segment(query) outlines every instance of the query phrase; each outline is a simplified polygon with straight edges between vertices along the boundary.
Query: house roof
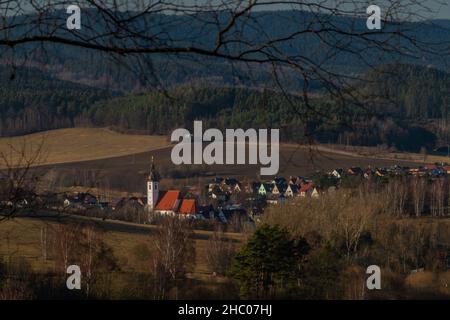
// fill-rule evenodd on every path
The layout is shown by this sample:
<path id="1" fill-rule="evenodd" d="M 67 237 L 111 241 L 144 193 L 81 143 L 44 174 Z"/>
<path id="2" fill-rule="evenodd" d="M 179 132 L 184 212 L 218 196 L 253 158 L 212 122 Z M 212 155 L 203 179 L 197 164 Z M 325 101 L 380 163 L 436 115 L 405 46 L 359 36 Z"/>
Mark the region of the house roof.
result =
<path id="1" fill-rule="evenodd" d="M 179 213 L 184 214 L 196 214 L 197 212 L 197 208 L 195 199 L 183 199 L 180 206 Z"/>
<path id="2" fill-rule="evenodd" d="M 177 200 L 179 199 L 180 195 L 180 191 L 178 190 L 171 190 L 167 191 L 163 194 L 162 195 L 156 206 L 157 211 L 158 210 L 176 210 Z"/>
<path id="3" fill-rule="evenodd" d="M 312 183 L 308 183 L 303 185 L 302 185 L 300 189 L 300 192 L 305 192 L 313 188 L 314 188 L 314 184 Z"/>

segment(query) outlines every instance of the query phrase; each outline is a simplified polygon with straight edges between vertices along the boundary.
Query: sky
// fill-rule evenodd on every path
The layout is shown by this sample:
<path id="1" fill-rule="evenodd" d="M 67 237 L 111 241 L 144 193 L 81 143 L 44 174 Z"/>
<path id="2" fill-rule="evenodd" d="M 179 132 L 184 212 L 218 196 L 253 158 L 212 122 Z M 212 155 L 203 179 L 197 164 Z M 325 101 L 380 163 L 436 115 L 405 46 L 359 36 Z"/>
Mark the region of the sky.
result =
<path id="1" fill-rule="evenodd" d="M 379 5 L 383 13 L 383 9 L 393 2 L 399 1 L 401 3 L 410 3 L 416 1 L 429 7 L 433 12 L 418 12 L 419 8 L 418 6 L 409 8 L 412 12 L 421 14 L 421 16 L 426 15 L 427 18 L 434 19 L 446 19 L 450 20 L 450 0 L 310 0 L 309 3 L 319 2 L 322 4 L 327 4 L 331 6 L 336 5 L 336 3 L 350 2 L 354 2 L 358 3 L 358 10 L 354 10 L 357 15 L 364 14 L 364 9 L 370 5 Z M 200 5 L 206 3 L 232 3 L 236 3 L 236 0 L 165 0 L 166 3 L 173 3 L 189 5 L 195 4 Z M 280 4 L 275 7 L 273 6 L 269 7 L 272 9 L 276 8 L 285 10 L 292 7 L 288 4 Z M 72 4 L 82 3 L 86 1 L 77 0 L 71 1 L 63 1 L 59 0 L 54 2 Z M 149 3 L 154 2 L 154 0 L 140 0 L 139 3 Z M 113 0 L 101 0 L 97 2 L 113 3 Z M 19 1 L 26 6 L 25 7 L 29 6 L 29 1 Z M 256 0 L 259 2 L 270 2 L 270 0 Z M 343 5 L 339 8 L 350 8 L 350 6 Z M 53 1 L 51 0 L 40 0 L 46 3 Z M 123 1 L 128 4 L 133 3 L 133 1 Z M 0 12 L 2 12 L 2 6 L 0 1 Z M 121 0 L 116 0 L 115 2 L 121 3 Z M 39 0 L 35 0 L 35 4 L 39 2 Z M 283 2 L 283 0 L 278 0 L 278 2 Z M 294 2 L 287 0 L 285 1 Z"/>

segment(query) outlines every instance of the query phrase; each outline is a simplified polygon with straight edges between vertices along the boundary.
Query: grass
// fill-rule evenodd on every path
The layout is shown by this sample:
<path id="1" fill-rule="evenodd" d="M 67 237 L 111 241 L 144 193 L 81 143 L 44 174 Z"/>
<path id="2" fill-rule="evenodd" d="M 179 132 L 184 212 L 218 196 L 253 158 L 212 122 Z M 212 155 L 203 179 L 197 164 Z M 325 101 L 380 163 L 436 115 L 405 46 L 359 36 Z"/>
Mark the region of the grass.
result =
<path id="1" fill-rule="evenodd" d="M 45 225 L 50 229 L 60 223 L 54 219 L 15 218 L 15 219 L 0 222 L 0 257 L 21 257 L 26 259 L 30 264 L 34 271 L 39 272 L 43 272 L 52 270 L 54 266 L 54 261 L 50 260 L 44 261 L 42 257 L 41 240 L 41 230 Z M 148 272 L 150 268 L 144 263 L 139 262 L 133 254 L 136 245 L 141 244 L 146 244 L 150 249 L 152 246 L 152 239 L 151 234 L 158 227 L 151 225 L 141 225 L 132 223 L 108 220 L 104 221 L 100 219 L 72 216 L 59 220 L 64 222 L 72 220 L 80 222 L 85 221 L 92 222 L 100 226 L 105 231 L 104 236 L 104 241 L 113 248 L 114 253 L 117 258 L 121 270 L 131 273 L 135 271 L 144 272 Z M 213 233 L 209 231 L 195 230 L 192 241 L 195 241 L 196 255 L 196 259 L 195 268 L 190 276 L 195 279 L 200 280 L 207 278 L 211 272 L 210 272 L 206 263 L 206 254 L 208 239 Z M 226 233 L 225 236 L 238 242 L 243 242 L 243 235 L 235 233 Z"/>
<path id="2" fill-rule="evenodd" d="M 16 164 L 16 160 L 20 155 L 16 152 L 11 152 L 11 145 L 18 151 L 25 147 L 26 152 L 30 157 L 35 154 L 40 144 L 43 144 L 43 153 L 38 164 L 51 164 L 103 159 L 112 157 L 128 155 L 158 149 L 169 145 L 165 136 L 138 135 L 130 135 L 118 133 L 106 128 L 70 128 L 54 130 L 16 137 L 6 137 L 0 138 L 0 152 L 12 158 L 12 162 Z"/>

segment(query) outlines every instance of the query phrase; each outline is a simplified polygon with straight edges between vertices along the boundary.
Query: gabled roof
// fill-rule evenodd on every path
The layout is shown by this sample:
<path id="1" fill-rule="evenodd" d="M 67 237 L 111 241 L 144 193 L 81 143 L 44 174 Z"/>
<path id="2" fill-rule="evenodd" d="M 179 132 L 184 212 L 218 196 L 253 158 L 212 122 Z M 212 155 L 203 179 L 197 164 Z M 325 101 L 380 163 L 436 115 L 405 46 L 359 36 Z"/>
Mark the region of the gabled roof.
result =
<path id="1" fill-rule="evenodd" d="M 167 191 L 163 194 L 162 195 L 156 206 L 157 211 L 158 210 L 176 210 L 177 200 L 179 199 L 180 195 L 180 191 L 178 190 L 171 190 Z"/>
<path id="2" fill-rule="evenodd" d="M 300 192 L 307 192 L 309 190 L 314 188 L 315 187 L 313 183 L 308 183 L 303 185 L 302 185 L 300 189 Z"/>
<path id="3" fill-rule="evenodd" d="M 193 214 L 193 215 L 197 213 L 197 208 L 195 199 L 183 199 L 180 206 L 179 213 L 182 214 Z"/>

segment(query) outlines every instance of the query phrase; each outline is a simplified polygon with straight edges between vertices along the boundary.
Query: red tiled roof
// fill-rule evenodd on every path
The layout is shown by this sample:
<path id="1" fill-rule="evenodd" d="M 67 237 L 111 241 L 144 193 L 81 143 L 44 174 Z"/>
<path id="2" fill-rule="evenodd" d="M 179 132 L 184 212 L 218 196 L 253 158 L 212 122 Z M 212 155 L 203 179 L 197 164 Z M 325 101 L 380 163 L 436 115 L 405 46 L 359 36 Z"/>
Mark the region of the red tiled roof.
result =
<path id="1" fill-rule="evenodd" d="M 156 207 L 157 210 L 176 210 L 177 200 L 178 200 L 180 195 L 180 191 L 176 190 L 170 190 L 166 192 L 165 192 L 160 199 L 157 204 Z"/>
<path id="2" fill-rule="evenodd" d="M 312 183 L 308 183 L 303 185 L 302 185 L 300 189 L 300 192 L 307 192 L 309 189 L 314 188 L 314 184 Z"/>
<path id="3" fill-rule="evenodd" d="M 183 199 L 181 203 L 181 205 L 179 211 L 182 214 L 195 214 L 197 213 L 197 209 L 195 200 L 193 199 Z"/>

